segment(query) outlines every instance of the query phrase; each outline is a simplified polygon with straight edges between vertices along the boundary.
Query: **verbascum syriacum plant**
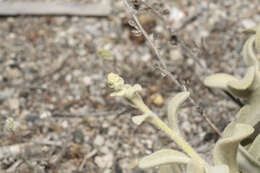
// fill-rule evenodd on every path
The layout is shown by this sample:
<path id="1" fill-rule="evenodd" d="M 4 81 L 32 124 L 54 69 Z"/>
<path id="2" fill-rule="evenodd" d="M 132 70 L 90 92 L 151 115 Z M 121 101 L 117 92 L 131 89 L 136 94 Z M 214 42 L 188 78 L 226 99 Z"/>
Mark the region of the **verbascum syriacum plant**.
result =
<path id="1" fill-rule="evenodd" d="M 217 144 L 213 153 L 215 162 L 212 164 L 208 163 L 202 158 L 198 154 L 181 135 L 178 124 L 177 112 L 180 106 L 189 96 L 189 92 L 181 92 L 171 99 L 168 105 L 168 125 L 161 120 L 147 105 L 145 105 L 139 93 L 143 88 L 137 84 L 133 86 L 124 83 L 124 80 L 119 76 L 111 72 L 108 76 L 108 80 L 109 86 L 115 91 L 110 95 L 115 96 L 121 96 L 128 100 L 131 104 L 142 112 L 142 115 L 132 117 L 132 119 L 135 124 L 139 125 L 146 121 L 153 124 L 167 134 L 172 140 L 176 142 L 183 151 L 183 152 L 171 149 L 164 149 L 156 152 L 140 160 L 138 164 L 139 167 L 144 169 L 154 167 L 159 167 L 159 173 L 182 173 L 183 170 L 180 165 L 186 165 L 185 173 L 240 173 L 240 168 L 237 162 L 237 157 L 241 157 L 241 161 L 244 165 L 251 164 L 251 160 L 245 159 L 244 154 L 249 154 L 244 151 L 243 147 L 239 146 L 240 142 L 252 134 L 254 130 L 250 125 L 240 123 L 232 124 L 232 126 L 228 126 L 223 133 L 223 137 Z M 253 170 L 253 173 L 259 172 L 259 166 L 253 167 L 249 167 L 248 170 Z M 242 148 L 242 153 L 238 156 L 238 148 Z M 252 173 L 250 172 L 242 172 L 245 173 Z"/>
<path id="2" fill-rule="evenodd" d="M 246 73 L 243 79 L 240 80 L 231 75 L 223 73 L 218 73 L 210 76 L 206 78 L 204 82 L 206 86 L 222 89 L 230 93 L 234 96 L 240 97 L 246 99 L 247 103 L 240 110 L 237 115 L 237 120 L 234 122 L 248 124 L 252 126 L 256 126 L 260 120 L 260 72 L 259 68 L 260 66 L 259 62 L 260 54 L 260 25 L 256 28 L 248 31 L 255 33 L 248 39 L 244 45 L 243 50 L 243 56 L 245 63 L 247 67 Z"/>
<path id="3" fill-rule="evenodd" d="M 210 76 L 206 78 L 204 83 L 208 86 L 222 89 L 236 96 L 247 99 L 248 103 L 242 107 L 237 116 L 237 119 L 230 123 L 224 130 L 213 151 L 213 164 L 208 163 L 202 158 L 198 154 L 181 135 L 178 123 L 177 112 L 180 106 L 189 96 L 189 92 L 183 92 L 179 93 L 171 99 L 168 105 L 168 125 L 161 120 L 143 101 L 139 93 L 143 88 L 138 84 L 133 86 L 124 83 L 124 80 L 119 76 L 113 73 L 108 74 L 108 80 L 109 86 L 115 91 L 110 95 L 115 96 L 121 96 L 128 100 L 131 104 L 142 112 L 142 115 L 132 117 L 132 119 L 135 124 L 139 125 L 146 121 L 153 124 L 167 134 L 174 141 L 175 141 L 183 152 L 171 149 L 163 149 L 143 158 L 138 162 L 138 166 L 143 169 L 154 167 L 159 167 L 159 173 L 190 173 L 260 173 L 260 137 L 259 133 L 260 105 L 260 77 L 258 56 L 260 51 L 260 24 L 259 27 L 246 31 L 253 34 L 246 42 L 243 50 L 243 54 L 247 67 L 247 73 L 243 79 L 239 80 L 230 75 L 221 73 Z M 187 165 L 184 171 L 180 165 Z"/>
<path id="4" fill-rule="evenodd" d="M 234 96 L 242 98 L 247 101 L 245 105 L 241 108 L 237 114 L 236 119 L 230 123 L 224 131 L 224 135 L 230 131 L 236 131 L 237 124 L 243 124 L 244 128 L 243 131 L 248 131 L 253 128 L 254 132 L 251 132 L 251 134 L 243 139 L 238 147 L 236 155 L 238 170 L 243 173 L 255 173 L 260 172 L 260 107 L 260 72 L 259 68 L 260 48 L 260 24 L 256 28 L 247 30 L 248 33 L 252 34 L 249 39 L 245 43 L 243 49 L 243 57 L 247 68 L 245 76 L 240 80 L 228 74 L 220 73 L 215 74 L 210 76 L 206 78 L 204 82 L 206 86 L 215 88 L 219 88 L 224 90 L 230 93 Z M 229 149 L 228 145 L 222 138 L 217 144 L 215 151 L 225 148 L 228 149 L 224 152 L 228 153 Z M 214 159 L 216 163 L 220 163 L 225 164 L 231 161 L 225 158 L 226 156 L 228 154 L 223 153 L 222 155 L 225 156 L 220 159 Z"/>
<path id="5" fill-rule="evenodd" d="M 237 79 L 229 74 L 219 73 L 210 76 L 206 78 L 204 82 L 206 86 L 222 89 L 230 93 L 234 96 L 242 98 L 247 101 L 245 105 L 238 112 L 235 120 L 229 124 L 225 131 L 229 129 L 234 131 L 237 124 L 242 124 L 249 129 L 250 127 L 255 131 L 241 141 L 241 145 L 239 145 L 236 157 L 237 157 L 237 162 L 239 169 L 239 171 L 243 173 L 260 172 L 260 110 L 260 72 L 259 68 L 260 48 L 260 24 L 256 28 L 245 31 L 252 34 L 249 39 L 245 43 L 243 50 L 243 57 L 247 68 L 245 76 L 241 79 Z M 215 159 L 216 162 L 223 163 L 227 162 L 229 160 L 219 160 Z M 216 150 L 219 148 L 217 144 Z"/>

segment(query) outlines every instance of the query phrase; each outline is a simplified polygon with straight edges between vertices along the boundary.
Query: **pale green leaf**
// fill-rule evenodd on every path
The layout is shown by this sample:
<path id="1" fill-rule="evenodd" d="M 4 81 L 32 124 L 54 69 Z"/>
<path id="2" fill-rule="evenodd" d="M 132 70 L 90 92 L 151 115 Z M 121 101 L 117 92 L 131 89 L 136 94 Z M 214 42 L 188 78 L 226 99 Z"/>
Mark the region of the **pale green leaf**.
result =
<path id="1" fill-rule="evenodd" d="M 159 173 L 182 173 L 180 168 L 179 165 L 175 164 L 165 164 L 167 165 L 162 165 L 160 166 Z"/>
<path id="2" fill-rule="evenodd" d="M 192 160 L 188 163 L 187 168 L 187 173 L 204 173 L 204 169 L 203 165 L 199 164 L 196 160 Z"/>
<path id="3" fill-rule="evenodd" d="M 242 91 L 248 89 L 252 84 L 254 80 L 255 74 L 255 69 L 256 71 L 255 67 L 249 67 L 246 74 L 242 80 L 235 80 L 228 82 L 228 87 L 233 90 L 240 91 Z"/>
<path id="4" fill-rule="evenodd" d="M 223 133 L 223 138 L 218 141 L 215 147 L 213 155 L 215 165 L 218 165 L 223 164 L 228 165 L 230 169 L 230 173 L 238 173 L 238 167 L 236 159 L 237 157 L 237 152 L 239 144 L 242 140 L 246 138 L 251 134 L 252 134 L 254 130 L 252 126 L 244 124 L 232 123 L 225 128 L 225 129 Z"/>
<path id="5" fill-rule="evenodd" d="M 206 173 L 229 173 L 229 167 L 226 165 L 218 165 L 214 166 L 208 166 L 204 167 L 206 168 Z"/>
<path id="6" fill-rule="evenodd" d="M 252 157 L 253 157 L 257 160 L 259 160 L 260 158 L 260 134 L 258 134 L 258 135 L 253 142 L 249 148 L 248 152 L 249 152 L 250 155 L 251 153 Z"/>
<path id="7" fill-rule="evenodd" d="M 256 36 L 254 35 L 252 36 L 248 39 L 244 45 L 243 50 L 243 54 L 244 60 L 247 66 L 257 66 L 255 67 L 259 68 L 259 62 L 256 56 L 256 53 L 254 51 L 254 43 L 256 39 Z"/>
<path id="8" fill-rule="evenodd" d="M 228 90 L 227 83 L 231 81 L 235 81 L 238 80 L 234 77 L 228 74 L 221 73 L 217 73 L 207 77 L 204 81 L 204 84 L 209 87 L 219 88 L 221 89 Z"/>
<path id="9" fill-rule="evenodd" d="M 248 124 L 252 126 L 254 126 L 260 121 L 259 110 L 259 101 L 257 102 L 252 102 L 251 104 L 247 104 L 240 109 L 237 115 L 237 119 L 236 122 L 241 123 Z"/>
<path id="10" fill-rule="evenodd" d="M 177 112 L 182 103 L 188 98 L 190 94 L 188 93 L 190 92 L 182 92 L 180 93 L 179 93 L 171 99 L 168 105 L 168 119 L 170 127 L 174 131 L 180 135 L 180 131 L 178 125 L 178 123 Z"/>
<path id="11" fill-rule="evenodd" d="M 260 171 L 260 162 L 257 160 L 251 155 L 241 146 L 239 146 L 239 150 L 237 156 L 237 161 L 239 168 L 239 169 L 241 172 L 242 173 L 259 173 Z"/>
<path id="12" fill-rule="evenodd" d="M 145 115 L 140 115 L 132 117 L 132 121 L 136 124 L 139 125 L 143 123 L 143 122 L 149 118 L 152 118 L 153 115 L 147 114 L 143 114 Z"/>
<path id="13" fill-rule="evenodd" d="M 99 57 L 104 59 L 105 60 L 111 61 L 115 59 L 115 57 L 111 51 L 101 48 L 99 48 L 98 51 L 98 55 Z"/>
<path id="14" fill-rule="evenodd" d="M 190 158 L 183 153 L 175 150 L 165 149 L 163 149 L 143 158 L 139 163 L 139 167 L 142 168 L 149 168 L 166 164 L 179 163 L 188 163 L 190 160 Z"/>
<path id="15" fill-rule="evenodd" d="M 252 27 L 254 28 L 247 28 L 242 31 L 244 33 L 251 34 L 255 34 L 257 29 L 257 27 Z"/>

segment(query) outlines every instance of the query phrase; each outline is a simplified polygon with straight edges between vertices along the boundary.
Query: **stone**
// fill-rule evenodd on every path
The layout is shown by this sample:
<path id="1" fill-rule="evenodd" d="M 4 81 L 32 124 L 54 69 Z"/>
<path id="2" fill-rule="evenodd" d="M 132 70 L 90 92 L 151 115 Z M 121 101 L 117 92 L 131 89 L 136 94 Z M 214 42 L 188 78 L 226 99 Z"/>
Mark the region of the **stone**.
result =
<path id="1" fill-rule="evenodd" d="M 10 108 L 14 110 L 20 109 L 19 108 L 20 104 L 19 99 L 13 98 L 14 99 L 10 99 L 8 102 Z"/>
<path id="2" fill-rule="evenodd" d="M 183 57 L 181 50 L 177 48 L 178 49 L 173 48 L 175 49 L 171 49 L 170 52 L 170 58 L 174 61 L 184 58 Z"/>
<path id="3" fill-rule="evenodd" d="M 6 70 L 6 74 L 9 80 L 10 79 L 14 79 L 18 78 L 22 76 L 22 73 L 20 72 L 21 71 L 16 68 L 9 68 Z"/>
<path id="4" fill-rule="evenodd" d="M 98 146 L 102 146 L 103 145 L 105 141 L 103 137 L 100 135 L 96 136 L 96 137 L 94 141 L 94 144 Z"/>
<path id="5" fill-rule="evenodd" d="M 44 111 L 46 112 L 42 112 L 40 116 L 41 119 L 46 119 L 51 117 L 51 113 L 48 111 Z"/>
<path id="6" fill-rule="evenodd" d="M 82 81 L 85 86 L 89 86 L 93 83 L 92 79 L 88 76 L 86 76 L 82 78 Z"/>
<path id="7" fill-rule="evenodd" d="M 5 100 L 11 97 L 12 97 L 12 96 L 14 93 L 14 89 L 5 89 L 1 91 L 0 92 L 0 100 Z"/>
<path id="8" fill-rule="evenodd" d="M 154 93 L 151 97 L 152 102 L 156 105 L 159 106 L 163 104 L 164 103 L 164 99 L 161 94 L 157 93 L 155 95 Z"/>
<path id="9" fill-rule="evenodd" d="M 113 155 L 114 154 L 111 153 L 107 154 L 103 156 L 96 156 L 94 160 L 95 160 L 95 163 L 99 166 L 97 167 L 104 168 L 111 168 L 113 164 Z"/>

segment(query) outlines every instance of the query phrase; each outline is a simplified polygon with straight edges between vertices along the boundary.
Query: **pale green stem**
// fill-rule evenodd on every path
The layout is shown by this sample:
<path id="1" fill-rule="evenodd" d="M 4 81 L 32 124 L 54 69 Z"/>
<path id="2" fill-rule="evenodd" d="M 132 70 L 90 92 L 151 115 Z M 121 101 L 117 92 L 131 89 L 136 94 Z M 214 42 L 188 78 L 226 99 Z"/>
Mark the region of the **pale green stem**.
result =
<path id="1" fill-rule="evenodd" d="M 186 153 L 192 158 L 199 162 L 199 163 L 203 164 L 207 163 L 198 155 L 198 153 L 194 151 L 194 150 L 182 137 L 178 135 L 171 129 L 161 120 L 156 116 L 149 121 L 158 127 L 172 138 L 183 150 Z"/>
<path id="2" fill-rule="evenodd" d="M 136 94 L 134 97 L 128 98 L 138 109 L 144 113 L 149 114 L 153 114 L 153 113 L 144 103 L 140 95 Z"/>
<path id="3" fill-rule="evenodd" d="M 171 129 L 161 120 L 156 116 L 153 116 L 155 117 L 151 118 L 150 122 L 159 128 L 171 137 L 171 139 L 177 143 L 183 150 L 185 152 L 192 158 L 202 164 L 206 163 L 194 150 L 182 137 L 177 134 Z M 139 110 L 146 114 L 149 114 L 154 115 L 154 114 L 144 103 L 142 99 L 139 95 L 137 95 L 131 98 L 128 98 Z"/>

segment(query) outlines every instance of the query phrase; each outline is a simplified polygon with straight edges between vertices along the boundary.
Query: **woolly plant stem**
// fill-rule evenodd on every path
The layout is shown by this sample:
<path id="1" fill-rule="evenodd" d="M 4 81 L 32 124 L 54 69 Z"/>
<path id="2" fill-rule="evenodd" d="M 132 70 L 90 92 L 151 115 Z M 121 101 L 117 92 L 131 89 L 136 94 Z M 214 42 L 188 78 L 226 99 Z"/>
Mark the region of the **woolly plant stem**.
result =
<path id="1" fill-rule="evenodd" d="M 178 135 L 171 129 L 161 120 L 146 106 L 141 98 L 137 93 L 136 95 L 129 100 L 140 110 L 144 113 L 154 115 L 153 118 L 149 119 L 149 122 L 153 124 L 159 128 L 163 131 L 168 135 L 170 136 L 170 138 L 178 144 L 186 154 L 197 161 L 202 164 L 206 163 L 198 154 L 182 137 Z"/>
<path id="2" fill-rule="evenodd" d="M 142 112 L 146 114 L 153 114 L 153 113 L 144 103 L 140 95 L 139 94 L 135 94 L 135 96 L 131 98 L 127 98 L 129 101 L 135 105 L 137 109 L 138 109 Z"/>
<path id="3" fill-rule="evenodd" d="M 192 158 L 199 162 L 201 164 L 205 164 L 206 162 L 199 156 L 197 152 L 195 152 L 193 148 L 190 145 L 190 144 L 185 141 L 182 137 L 178 135 L 171 129 L 161 120 L 156 116 L 153 118 L 152 118 L 150 122 L 158 127 L 163 131 L 170 136 L 172 140 L 176 142 L 182 149 L 182 150 Z"/>

